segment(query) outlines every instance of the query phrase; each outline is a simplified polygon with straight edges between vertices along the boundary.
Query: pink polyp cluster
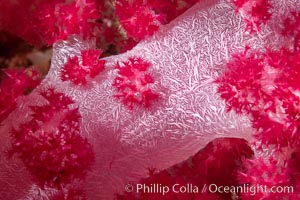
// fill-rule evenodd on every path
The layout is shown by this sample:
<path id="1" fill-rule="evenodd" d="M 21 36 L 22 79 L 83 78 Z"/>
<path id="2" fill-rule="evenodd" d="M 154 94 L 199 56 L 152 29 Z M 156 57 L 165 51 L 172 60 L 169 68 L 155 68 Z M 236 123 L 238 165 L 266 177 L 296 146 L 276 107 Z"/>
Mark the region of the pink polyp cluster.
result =
<path id="1" fill-rule="evenodd" d="M 294 49 L 298 50 L 299 52 L 300 44 L 300 12 L 296 12 L 294 11 L 289 14 L 289 16 L 285 19 L 284 24 L 284 29 L 282 33 L 285 36 L 289 37 L 293 37 L 294 39 Z"/>
<path id="2" fill-rule="evenodd" d="M 128 1 L 120 0 L 116 0 L 116 14 L 124 30 L 126 31 L 127 37 L 137 42 L 138 42 L 147 37 L 152 35 L 159 29 L 160 25 L 168 23 L 193 5 L 200 0 L 149 0 L 145 1 L 141 0 Z"/>
<path id="3" fill-rule="evenodd" d="M 124 104 L 128 106 L 132 109 L 135 104 L 139 105 L 143 105 L 145 107 L 149 107 L 151 102 L 152 101 L 158 99 L 158 94 L 154 93 L 149 87 L 149 85 L 154 83 L 154 79 L 147 71 L 151 64 L 139 57 L 130 57 L 129 59 L 121 64 L 119 63 L 115 66 L 118 70 L 118 74 L 114 81 L 113 85 L 117 88 L 118 93 L 116 97 L 121 99 Z"/>
<path id="4" fill-rule="evenodd" d="M 102 52 L 100 50 L 92 49 L 88 49 L 90 50 L 85 50 L 81 51 L 81 55 L 82 61 L 80 62 L 77 56 L 69 58 L 67 62 L 64 66 L 61 71 L 61 79 L 64 81 L 70 81 L 77 85 L 85 85 L 87 82 L 87 78 L 88 74 L 91 78 L 95 78 L 100 72 L 104 71 L 105 67 L 105 60 L 99 60 L 99 58 Z"/>
<path id="5" fill-rule="evenodd" d="M 68 36 L 74 34 L 81 35 L 83 38 L 88 39 L 94 36 L 94 30 L 97 25 L 95 21 L 100 15 L 97 9 L 97 5 L 96 1 L 91 1 L 87 4 L 82 5 L 78 5 L 76 1 L 68 4 L 62 1 L 59 3 L 48 2 L 44 1 L 45 2 L 40 3 L 39 8 L 36 12 L 32 14 L 32 18 L 36 17 L 36 20 L 33 20 L 35 26 L 39 30 L 37 34 L 41 36 L 43 40 L 46 40 L 47 44 L 50 45 L 60 40 L 67 40 Z"/>
<path id="6" fill-rule="evenodd" d="M 118 15 L 120 22 L 125 30 L 126 30 L 128 37 L 132 37 L 138 41 L 145 38 L 147 36 L 151 35 L 158 30 L 159 26 L 158 16 L 155 15 L 154 11 L 153 11 L 146 6 L 138 3 L 140 1 L 133 1 L 135 2 L 131 3 L 128 1 L 117 1 L 116 7 L 116 11 Z"/>
<path id="7" fill-rule="evenodd" d="M 298 115 L 300 98 L 297 92 L 300 88 L 299 83 L 300 73 L 299 75 L 300 61 L 300 53 L 283 48 L 279 50 L 269 50 L 262 52 L 252 50 L 248 53 L 239 54 L 235 55 L 233 60 L 227 64 L 227 72 L 222 76 L 218 78 L 219 87 L 218 91 L 226 101 L 230 111 L 232 109 L 239 113 L 249 114 L 253 120 L 253 126 L 257 131 L 256 138 L 264 144 L 269 145 L 275 145 L 280 149 L 288 146 L 295 147 L 299 146 L 300 135 Z"/>
<path id="8" fill-rule="evenodd" d="M 86 139 L 80 135 L 80 126 L 79 121 L 81 117 L 77 108 L 73 109 L 69 106 L 74 102 L 62 93 L 56 92 L 52 87 L 39 93 L 48 101 L 44 105 L 31 107 L 32 115 L 32 119 L 29 121 L 12 130 L 12 146 L 10 151 L 10 155 L 15 155 L 19 157 L 37 182 L 43 187 L 47 186 L 60 188 L 72 183 L 75 179 L 83 180 L 86 174 L 94 160 L 93 149 Z"/>
<path id="9" fill-rule="evenodd" d="M 1 4 L 0 8 L 2 13 L 0 15 L 1 28 L 2 28 L 22 38 L 32 44 L 39 45 L 51 45 L 58 41 L 67 39 L 69 35 L 75 34 L 89 40 L 91 37 L 95 37 L 95 29 L 98 25 L 95 20 L 100 17 L 99 6 L 99 2 L 95 0 L 89 0 L 84 4 L 77 1 L 68 2 L 63 0 L 44 1 L 30 0 L 25 1 L 19 1 L 15 3 L 11 1 L 0 2 Z M 23 21 L 16 21 L 20 19 Z M 18 13 L 15 13 L 17 9 Z"/>
<path id="10" fill-rule="evenodd" d="M 4 120 L 16 107 L 16 102 L 18 97 L 24 95 L 30 90 L 34 89 L 40 82 L 40 80 L 39 76 L 37 72 L 33 70 L 22 70 L 8 69 L 4 71 L 4 77 L 0 85 L 0 122 Z"/>
<path id="11" fill-rule="evenodd" d="M 255 32 L 259 30 L 261 25 L 266 23 L 270 19 L 272 15 L 271 11 L 272 5 L 270 1 L 271 0 L 231 0 L 231 1 L 237 8 L 237 10 L 241 11 L 246 14 L 246 18 L 245 19 L 246 25 L 245 30 L 252 32 L 250 33 Z"/>
<path id="12" fill-rule="evenodd" d="M 273 157 L 266 159 L 262 157 L 258 157 L 250 160 L 246 160 L 244 163 L 247 173 L 239 172 L 239 180 L 240 184 L 244 184 L 249 188 L 242 193 L 240 198 L 245 199 L 257 200 L 266 199 L 270 200 L 275 199 L 298 199 L 298 195 L 293 192 L 292 188 L 294 184 L 290 179 L 296 178 L 295 174 L 298 172 L 294 171 L 288 171 L 292 168 L 282 166 L 279 162 L 277 158 Z M 276 188 L 281 189 L 279 189 L 284 192 L 276 192 Z M 286 190 L 289 186 L 290 191 Z M 286 189 L 284 191 L 284 186 Z M 296 190 L 296 187 L 293 189 Z"/>

